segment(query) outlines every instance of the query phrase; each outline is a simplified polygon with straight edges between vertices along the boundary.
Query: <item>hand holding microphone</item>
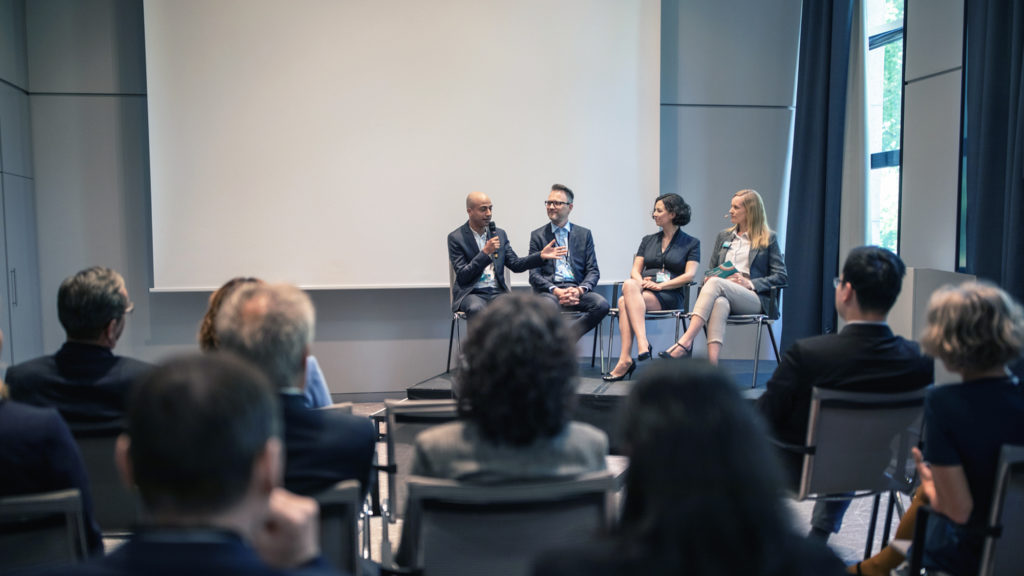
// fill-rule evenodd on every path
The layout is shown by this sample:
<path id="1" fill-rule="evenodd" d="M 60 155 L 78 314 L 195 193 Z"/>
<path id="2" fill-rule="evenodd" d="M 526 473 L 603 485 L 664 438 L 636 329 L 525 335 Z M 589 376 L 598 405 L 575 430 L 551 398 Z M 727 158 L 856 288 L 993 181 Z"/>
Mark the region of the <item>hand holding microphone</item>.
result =
<path id="1" fill-rule="evenodd" d="M 488 235 L 489 239 L 485 245 L 483 250 L 493 258 L 491 259 L 497 259 L 498 255 L 497 252 L 500 247 L 500 240 L 496 233 L 496 224 L 491 220 L 488 224 Z"/>

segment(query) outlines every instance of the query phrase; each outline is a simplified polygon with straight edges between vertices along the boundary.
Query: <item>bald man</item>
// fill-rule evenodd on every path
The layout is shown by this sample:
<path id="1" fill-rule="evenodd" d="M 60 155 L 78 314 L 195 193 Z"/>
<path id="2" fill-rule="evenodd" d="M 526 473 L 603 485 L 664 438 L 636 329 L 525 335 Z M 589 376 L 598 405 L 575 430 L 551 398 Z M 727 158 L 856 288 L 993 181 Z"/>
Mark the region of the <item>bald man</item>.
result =
<path id="1" fill-rule="evenodd" d="M 540 251 L 524 258 L 519 258 L 509 244 L 504 230 L 495 227 L 493 234 L 489 229 L 493 212 L 493 205 L 489 197 L 481 192 L 471 192 L 466 199 L 467 222 L 449 234 L 447 239 L 449 258 L 455 275 L 452 308 L 453 312 L 461 310 L 470 318 L 480 311 L 493 299 L 510 290 L 504 279 L 504 270 L 506 266 L 514 272 L 521 272 L 541 266 L 544 260 L 551 260 L 564 257 L 567 249 L 563 247 L 556 247 L 554 239 Z"/>

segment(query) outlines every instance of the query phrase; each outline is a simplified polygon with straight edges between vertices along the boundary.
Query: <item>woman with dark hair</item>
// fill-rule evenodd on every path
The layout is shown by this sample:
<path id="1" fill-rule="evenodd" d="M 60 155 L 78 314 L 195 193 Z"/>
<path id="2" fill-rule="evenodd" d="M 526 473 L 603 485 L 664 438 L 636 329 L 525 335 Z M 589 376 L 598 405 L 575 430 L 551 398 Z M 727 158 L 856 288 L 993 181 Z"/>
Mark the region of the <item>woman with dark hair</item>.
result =
<path id="1" fill-rule="evenodd" d="M 682 337 L 668 349 L 658 353 L 661 358 L 677 358 L 691 355 L 694 341 L 698 333 L 707 325 L 708 360 L 713 364 L 717 364 L 724 337 L 726 322 L 729 315 L 767 313 L 773 306 L 778 307 L 778 301 L 771 303 L 771 288 L 785 286 L 788 279 L 785 263 L 775 234 L 768 225 L 763 201 L 757 190 L 745 189 L 735 193 L 732 198 L 728 215 L 733 225 L 719 233 L 709 263 L 709 272 L 721 271 L 728 276 L 711 275 L 706 277 L 694 306 L 690 325 Z"/>
<path id="2" fill-rule="evenodd" d="M 260 279 L 253 277 L 234 277 L 211 294 L 207 310 L 203 318 L 197 335 L 200 349 L 205 352 L 213 351 L 219 349 L 219 341 L 215 327 L 215 321 L 224 301 L 239 287 L 248 284 L 264 283 Z M 306 359 L 306 378 L 303 392 L 306 406 L 310 408 L 317 408 L 329 406 L 333 403 L 322 372 L 315 357 L 309 354 Z"/>
<path id="3" fill-rule="evenodd" d="M 632 375 L 637 362 L 650 359 L 652 348 L 646 336 L 645 317 L 647 310 L 666 310 L 684 308 L 685 287 L 694 279 L 700 258 L 700 241 L 682 231 L 681 227 L 690 222 L 691 208 L 678 194 L 659 195 L 654 204 L 652 218 L 662 231 L 643 237 L 634 260 L 630 278 L 623 283 L 622 294 L 617 303 L 619 318 L 621 349 L 617 364 L 603 380 L 618 381 Z M 638 356 L 635 362 L 631 356 L 634 336 L 637 344 Z"/>
<path id="4" fill-rule="evenodd" d="M 794 531 L 782 498 L 782 479 L 763 430 L 751 407 L 740 396 L 730 376 L 705 362 L 657 364 L 645 372 L 628 396 L 623 427 L 630 463 L 626 480 L 626 498 L 620 525 L 613 535 L 587 545 L 552 551 L 541 556 L 535 565 L 534 576 L 613 575 L 767 576 L 843 574 L 843 564 L 822 544 L 809 541 Z"/>
<path id="5" fill-rule="evenodd" d="M 458 396 L 459 421 L 430 428 L 416 438 L 412 474 L 482 483 L 572 476 L 604 469 L 608 443 L 606 435 L 592 426 L 569 420 L 574 399 L 577 364 L 573 334 L 554 304 L 534 295 L 512 294 L 499 297 L 473 320 L 463 351 L 463 356 L 455 380 Z"/>

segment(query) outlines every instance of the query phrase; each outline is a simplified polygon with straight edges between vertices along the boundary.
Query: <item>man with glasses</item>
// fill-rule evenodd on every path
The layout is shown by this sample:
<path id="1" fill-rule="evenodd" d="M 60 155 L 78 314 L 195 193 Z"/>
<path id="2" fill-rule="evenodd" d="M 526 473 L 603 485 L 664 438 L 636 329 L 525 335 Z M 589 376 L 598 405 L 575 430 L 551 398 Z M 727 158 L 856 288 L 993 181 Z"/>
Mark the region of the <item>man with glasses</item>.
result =
<path id="1" fill-rule="evenodd" d="M 609 311 L 609 304 L 603 296 L 594 292 L 600 275 L 591 233 L 589 229 L 569 222 L 569 216 L 573 208 L 574 194 L 571 189 L 561 184 L 553 184 L 545 206 L 550 223 L 531 232 L 529 252 L 534 254 L 553 241 L 557 247 L 564 247 L 568 250 L 564 257 L 544 262 L 541 266 L 530 271 L 530 283 L 536 292 L 551 299 L 567 310 L 584 313 L 572 323 L 577 339 L 597 326 Z"/>
<path id="2" fill-rule="evenodd" d="M 876 246 L 862 246 L 852 250 L 843 266 L 842 275 L 834 280 L 836 310 L 847 324 L 840 332 L 798 340 L 785 353 L 757 404 L 778 440 L 792 444 L 803 444 L 806 435 L 813 387 L 817 387 L 876 393 L 883 392 L 900 393 L 928 386 L 933 380 L 934 360 L 921 354 L 918 344 L 895 335 L 886 323 L 887 316 L 901 290 L 906 265 L 894 253 Z M 839 529 L 850 500 L 816 502 L 813 514 L 811 536 L 824 540 Z M 802 459 L 799 455 L 782 452 L 783 461 L 795 489 Z"/>
<path id="3" fill-rule="evenodd" d="M 59 411 L 73 433 L 117 429 L 121 427 L 128 393 L 134 381 L 153 367 L 149 364 L 133 359 L 114 355 L 113 350 L 126 327 L 127 317 L 133 310 L 123 279 L 115 270 L 101 267 L 92 267 L 81 271 L 63 281 L 58 291 L 58 316 L 67 336 L 66 341 L 56 354 L 37 358 L 9 367 L 5 376 L 11 399 L 33 405 L 53 407 Z"/>
<path id="4" fill-rule="evenodd" d="M 505 266 L 514 272 L 522 272 L 542 265 L 543 261 L 564 257 L 567 248 L 555 246 L 554 240 L 537 252 L 523 258 L 518 257 L 509 244 L 505 230 L 490 226 L 493 212 L 493 205 L 487 195 L 481 192 L 472 192 L 466 197 L 467 222 L 450 233 L 447 238 L 449 258 L 454 274 L 452 306 L 453 312 L 462 311 L 470 319 L 496 297 L 509 291 L 504 278 Z"/>

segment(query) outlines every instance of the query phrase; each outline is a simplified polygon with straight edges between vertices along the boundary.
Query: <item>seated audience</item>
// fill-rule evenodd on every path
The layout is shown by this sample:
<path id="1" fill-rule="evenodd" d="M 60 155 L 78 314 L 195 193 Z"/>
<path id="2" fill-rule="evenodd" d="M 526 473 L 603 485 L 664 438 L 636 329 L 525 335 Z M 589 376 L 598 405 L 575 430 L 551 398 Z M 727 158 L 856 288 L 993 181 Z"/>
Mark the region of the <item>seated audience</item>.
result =
<path id="1" fill-rule="evenodd" d="M 259 279 L 251 277 L 236 277 L 231 279 L 211 294 L 207 310 L 201 322 L 198 334 L 199 347 L 203 351 L 212 351 L 218 348 L 219 340 L 216 332 L 215 319 L 225 298 L 239 285 L 253 283 L 262 283 Z M 306 359 L 306 380 L 304 390 L 304 398 L 306 406 L 312 408 L 318 408 L 329 406 L 333 403 L 323 375 L 315 356 L 309 355 Z"/>
<path id="2" fill-rule="evenodd" d="M 283 464 L 277 401 L 272 385 L 257 370 L 238 359 L 220 353 L 179 358 L 162 365 L 137 385 L 128 408 L 127 433 L 119 438 L 115 456 L 125 482 L 138 487 L 148 520 L 125 544 L 104 558 L 58 570 L 53 573 L 83 575 L 208 575 L 334 574 L 320 555 L 316 501 L 290 493 L 280 487 Z"/>
<path id="3" fill-rule="evenodd" d="M 990 511 L 1000 450 L 1004 444 L 1024 445 L 1024 391 L 1007 369 L 1008 364 L 1018 359 L 1024 349 L 1024 315 L 1020 305 L 1001 289 L 991 284 L 971 282 L 957 286 L 947 286 L 935 292 L 929 302 L 926 328 L 921 339 L 925 351 L 943 362 L 947 369 L 962 376 L 962 383 L 939 386 L 929 391 L 925 405 L 924 451 L 914 449 L 921 481 L 913 505 L 901 520 L 896 537 L 907 539 L 912 536 L 918 505 L 928 503 L 938 514 L 930 516 L 924 550 L 924 567 L 959 576 L 972 576 L 978 572 L 983 540 L 982 531 Z M 851 573 L 884 574 L 901 558 L 891 547 L 850 569 Z"/>
<path id="4" fill-rule="evenodd" d="M 370 419 L 331 411 L 309 409 L 305 404 L 303 394 L 306 362 L 315 327 L 315 312 L 309 297 L 297 287 L 282 284 L 248 283 L 237 288 L 225 299 L 215 323 L 220 349 L 240 355 L 261 369 L 278 389 L 284 422 L 284 438 L 286 454 L 285 487 L 294 492 L 308 495 L 318 493 L 345 479 L 358 479 L 367 491 L 376 439 L 376 433 Z"/>
<path id="5" fill-rule="evenodd" d="M 37 358 L 9 367 L 6 376 L 11 399 L 31 405 L 56 408 L 74 433 L 102 430 L 116 430 L 121 429 L 127 395 L 133 382 L 152 368 L 150 364 L 129 358 L 114 355 L 113 350 L 124 330 L 128 316 L 133 310 L 123 279 L 117 272 L 108 268 L 92 267 L 81 271 L 63 281 L 58 291 L 58 316 L 68 338 L 56 355 Z"/>
<path id="6" fill-rule="evenodd" d="M 835 296 L 836 311 L 847 323 L 839 333 L 822 335 L 799 340 L 787 350 L 757 404 L 777 439 L 788 444 L 802 445 L 806 437 L 813 387 L 874 393 L 885 392 L 898 393 L 921 388 L 932 383 L 934 361 L 921 355 L 918 344 L 893 334 L 886 322 L 887 315 L 899 295 L 905 270 L 903 262 L 892 252 L 876 246 L 863 246 L 851 250 L 836 281 Z M 827 541 L 831 533 L 839 531 L 849 500 L 825 500 L 815 502 L 811 532 L 813 536 Z M 802 453 L 780 451 L 790 488 L 797 491 L 803 459 Z"/>
<path id="7" fill-rule="evenodd" d="M 624 414 L 624 440 L 630 463 L 626 478 L 625 502 L 619 527 L 612 534 L 585 545 L 553 550 L 540 556 L 535 565 L 535 576 L 608 575 L 771 576 L 843 574 L 843 564 L 822 544 L 805 538 L 794 531 L 783 500 L 781 477 L 764 432 L 748 403 L 741 398 L 730 375 L 702 361 L 683 363 L 660 363 L 646 371 L 631 391 Z"/>

